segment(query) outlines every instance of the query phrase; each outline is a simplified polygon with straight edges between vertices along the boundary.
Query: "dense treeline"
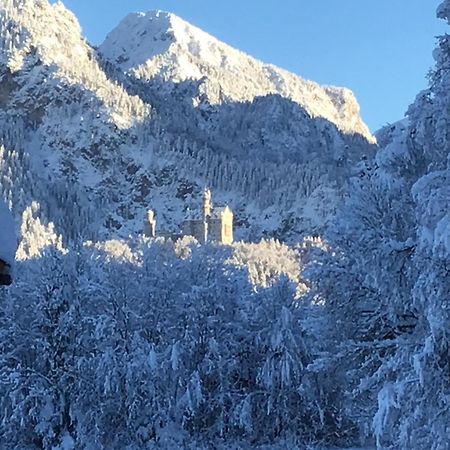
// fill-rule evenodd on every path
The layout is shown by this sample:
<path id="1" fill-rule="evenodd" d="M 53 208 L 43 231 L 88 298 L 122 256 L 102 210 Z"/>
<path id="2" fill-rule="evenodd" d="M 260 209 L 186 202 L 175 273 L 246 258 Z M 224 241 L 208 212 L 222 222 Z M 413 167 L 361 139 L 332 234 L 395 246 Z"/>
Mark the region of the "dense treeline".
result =
<path id="1" fill-rule="evenodd" d="M 186 448 L 196 445 L 211 448 L 212 443 L 241 442 L 242 446 L 266 444 L 287 439 L 294 445 L 327 438 L 329 427 L 340 428 L 334 417 L 321 407 L 318 381 L 306 369 L 312 358 L 313 340 L 302 328 L 305 311 L 295 299 L 295 285 L 285 277 L 265 288 L 250 284 L 247 272 L 229 263 L 231 249 L 218 246 L 198 246 L 191 242 L 173 244 L 162 242 L 134 243 L 133 249 L 119 242 L 55 250 L 49 247 L 38 256 L 18 263 L 16 285 L 7 293 L 2 291 L 0 304 L 1 330 L 0 372 L 1 408 L 0 442 L 9 448 L 46 449 L 56 448 L 111 449 Z"/>

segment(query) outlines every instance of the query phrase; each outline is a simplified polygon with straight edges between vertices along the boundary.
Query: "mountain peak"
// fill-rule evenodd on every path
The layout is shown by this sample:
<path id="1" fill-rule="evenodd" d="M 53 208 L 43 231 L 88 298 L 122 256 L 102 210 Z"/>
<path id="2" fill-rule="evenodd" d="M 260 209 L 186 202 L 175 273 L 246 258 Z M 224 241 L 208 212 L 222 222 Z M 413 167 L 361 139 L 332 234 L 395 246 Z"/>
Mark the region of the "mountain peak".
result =
<path id="1" fill-rule="evenodd" d="M 77 45 L 81 40 L 81 29 L 75 16 L 60 2 L 52 4 L 45 0 L 19 0 L 21 1 L 0 2 L 0 27 L 5 30 L 3 37 L 4 43 L 1 47 L 2 59 L 13 71 L 19 69 L 28 55 L 36 51 L 39 58 L 44 62 L 50 64 L 54 62 L 54 57 L 64 56 L 69 61 L 78 55 L 62 55 L 62 50 L 78 49 Z M 61 48 L 60 40 L 63 36 L 67 43 L 64 49 Z"/>
<path id="2" fill-rule="evenodd" d="M 188 53 L 197 58 L 205 59 L 210 63 L 216 63 L 218 58 L 211 58 L 211 49 L 221 44 L 218 40 L 200 29 L 190 24 L 174 14 L 159 10 L 154 11 L 133 13 L 128 14 L 113 31 L 108 34 L 100 50 L 106 57 L 121 65 L 124 71 L 147 65 L 149 61 L 171 50 Z M 190 74 L 184 78 L 191 78 Z"/>
<path id="3" fill-rule="evenodd" d="M 150 206 L 157 212 L 165 229 L 181 222 L 183 213 L 196 204 L 195 195 L 201 185 L 209 185 L 218 191 L 218 201 L 233 203 L 249 230 L 264 230 L 285 236 L 294 229 L 301 231 L 322 226 L 338 204 L 341 190 L 359 156 L 372 154 L 371 137 L 361 120 L 353 94 L 345 89 L 320 86 L 272 65 L 265 64 L 225 44 L 174 15 L 163 11 L 130 14 L 108 36 L 98 52 L 83 38 L 77 19 L 60 4 L 45 0 L 0 0 L 0 135 L 5 141 L 5 152 L 0 147 L 0 159 L 4 160 L 0 173 L 6 174 L 0 195 L 11 200 L 16 211 L 31 200 L 43 201 L 46 209 L 55 208 L 56 227 L 66 227 L 74 235 L 82 233 L 87 236 L 113 232 L 124 236 L 142 229 L 143 211 Z M 24 163 L 17 166 L 15 149 L 20 145 Z M 300 217 L 287 231 L 283 223 L 291 223 L 291 217 Z M 42 184 L 42 195 L 33 191 L 36 184 Z M 50 191 L 56 193 L 55 200 L 47 198 Z M 28 173 L 37 178 L 29 183 Z"/>
<path id="4" fill-rule="evenodd" d="M 10 0 L 0 2 L 0 65 L 0 69 L 5 68 L 16 81 L 21 83 L 23 91 L 29 93 L 35 89 L 39 90 L 45 82 L 47 89 L 60 90 L 62 85 L 67 89 L 72 88 L 85 92 L 90 91 L 105 108 L 105 114 L 120 128 L 128 127 L 147 116 L 148 108 L 139 98 L 130 96 L 124 89 L 110 81 L 98 63 L 95 52 L 82 35 L 79 23 L 74 14 L 65 8 L 62 2 L 50 3 L 46 0 Z M 117 104 L 117 98 L 122 98 L 131 106 L 127 112 Z M 53 95 L 48 95 L 47 103 L 53 99 Z"/>
<path id="5" fill-rule="evenodd" d="M 167 51 L 174 40 L 171 31 L 172 14 L 160 11 L 152 11 L 147 13 L 140 12 L 128 14 L 113 31 L 109 33 L 101 47 L 101 52 L 105 54 L 111 59 L 120 64 L 124 70 L 128 70 L 135 66 L 139 66 L 146 63 L 150 59 Z"/>

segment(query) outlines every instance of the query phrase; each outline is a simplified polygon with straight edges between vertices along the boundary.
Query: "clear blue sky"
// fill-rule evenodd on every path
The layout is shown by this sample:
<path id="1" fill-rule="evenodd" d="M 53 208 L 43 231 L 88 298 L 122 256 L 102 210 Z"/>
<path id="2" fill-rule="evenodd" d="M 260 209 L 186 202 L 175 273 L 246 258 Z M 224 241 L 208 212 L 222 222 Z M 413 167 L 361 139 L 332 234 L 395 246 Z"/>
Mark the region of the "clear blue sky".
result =
<path id="1" fill-rule="evenodd" d="M 76 14 L 89 41 L 95 44 L 101 43 L 106 34 L 129 12 L 159 9 L 172 12 L 229 44 L 261 60 L 274 64 L 322 84 L 345 86 L 354 91 L 361 106 L 362 117 L 372 130 L 401 118 L 417 93 L 427 85 L 426 75 L 433 63 L 431 53 L 435 44 L 435 36 L 444 32 L 447 28 L 443 22 L 435 18 L 435 10 L 441 0 L 189 0 L 63 0 L 64 4 Z"/>

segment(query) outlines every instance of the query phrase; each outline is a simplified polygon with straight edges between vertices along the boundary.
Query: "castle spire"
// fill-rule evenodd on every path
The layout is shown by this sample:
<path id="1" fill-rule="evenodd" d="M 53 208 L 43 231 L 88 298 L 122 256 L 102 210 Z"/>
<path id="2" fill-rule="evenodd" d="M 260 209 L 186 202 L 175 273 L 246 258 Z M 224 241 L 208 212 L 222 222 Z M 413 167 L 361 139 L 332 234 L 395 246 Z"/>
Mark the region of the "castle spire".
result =
<path id="1" fill-rule="evenodd" d="M 155 214 L 153 210 L 148 210 L 146 215 L 146 219 L 144 227 L 144 233 L 147 237 L 154 238 L 156 237 L 156 223 Z"/>
<path id="2" fill-rule="evenodd" d="M 204 220 L 211 216 L 213 207 L 212 202 L 212 197 L 211 192 L 209 188 L 205 187 L 203 193 L 203 216 Z"/>

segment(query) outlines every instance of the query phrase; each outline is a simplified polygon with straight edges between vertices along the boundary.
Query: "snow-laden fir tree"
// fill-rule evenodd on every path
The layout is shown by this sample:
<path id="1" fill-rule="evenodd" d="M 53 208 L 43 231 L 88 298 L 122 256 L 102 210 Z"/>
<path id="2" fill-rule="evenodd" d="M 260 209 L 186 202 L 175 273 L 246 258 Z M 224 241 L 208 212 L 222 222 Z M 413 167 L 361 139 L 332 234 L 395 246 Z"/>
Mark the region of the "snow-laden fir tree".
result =
<path id="1" fill-rule="evenodd" d="M 349 416 L 363 437 L 374 434 L 378 448 L 423 449 L 444 449 L 448 447 L 448 392 L 450 388 L 446 362 L 449 348 L 447 303 L 450 297 L 448 274 L 450 255 L 448 243 L 450 194 L 448 180 L 450 140 L 448 134 L 450 103 L 450 45 L 447 35 L 440 37 L 435 54 L 436 66 L 430 75 L 430 88 L 419 94 L 409 109 L 405 120 L 383 130 L 379 134 L 380 150 L 372 167 L 368 167 L 360 179 L 356 181 L 343 211 L 329 235 L 332 251 L 318 258 L 310 273 L 313 284 L 312 298 L 322 304 L 327 317 L 326 331 L 329 356 L 325 360 L 324 371 L 337 366 L 335 383 L 341 387 L 341 395 Z M 445 0 L 438 9 L 439 17 L 449 20 L 450 3 Z"/>

